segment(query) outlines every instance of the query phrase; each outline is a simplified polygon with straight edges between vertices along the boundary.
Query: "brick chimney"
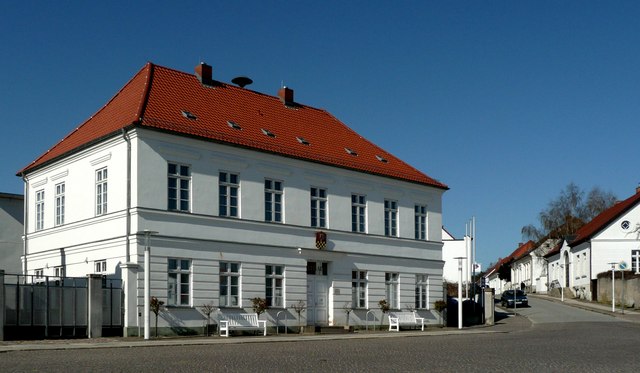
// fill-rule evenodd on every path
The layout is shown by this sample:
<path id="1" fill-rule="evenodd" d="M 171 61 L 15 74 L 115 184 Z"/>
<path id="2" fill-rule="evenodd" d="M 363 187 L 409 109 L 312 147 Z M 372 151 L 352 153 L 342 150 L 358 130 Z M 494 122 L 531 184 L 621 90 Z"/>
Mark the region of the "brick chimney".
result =
<path id="1" fill-rule="evenodd" d="M 284 86 L 278 91 L 278 97 L 279 95 L 281 101 L 286 105 L 292 105 L 294 102 L 294 91 L 288 87 Z"/>
<path id="2" fill-rule="evenodd" d="M 212 71 L 212 67 L 209 65 L 203 62 L 200 63 L 200 64 L 195 67 L 195 73 L 201 83 L 202 84 L 206 86 L 213 86 Z"/>
<path id="3" fill-rule="evenodd" d="M 636 190 L 635 188 L 636 194 L 639 193 L 640 193 L 640 185 L 639 183 L 637 187 L 636 185 Z"/>

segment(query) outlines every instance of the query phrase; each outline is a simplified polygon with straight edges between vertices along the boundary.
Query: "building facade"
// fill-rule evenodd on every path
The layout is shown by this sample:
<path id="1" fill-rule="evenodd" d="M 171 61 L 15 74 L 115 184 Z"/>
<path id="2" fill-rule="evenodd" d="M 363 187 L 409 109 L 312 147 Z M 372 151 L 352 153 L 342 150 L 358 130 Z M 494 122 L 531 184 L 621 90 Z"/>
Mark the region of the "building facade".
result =
<path id="1" fill-rule="evenodd" d="M 251 311 L 253 298 L 264 298 L 270 307 L 263 316 L 270 325 L 363 325 L 368 321 L 384 321 L 378 302 L 385 299 L 393 309 L 412 309 L 436 323 L 432 303 L 442 298 L 442 195 L 447 186 L 412 167 L 352 131 L 329 113 L 294 102 L 292 89 L 282 87 L 277 98 L 213 80 L 211 66 L 197 65 L 195 76 L 148 63 L 101 110 L 18 174 L 25 179 L 26 210 L 25 269 L 28 274 L 82 276 L 95 272 L 123 280 L 125 335 L 134 335 L 139 330 L 144 301 L 144 230 L 158 232 L 150 237 L 150 293 L 165 304 L 158 323 L 165 333 L 192 333 L 204 325 L 203 305 L 214 307 L 213 319 L 227 313 Z M 301 321 L 291 307 L 295 304 L 305 304 Z"/>
<path id="2" fill-rule="evenodd" d="M 7 193 L 0 193 L 0 268 L 7 273 L 18 274 L 22 272 L 21 257 L 23 248 L 22 237 L 24 227 L 23 222 L 24 199 L 22 195 Z"/>

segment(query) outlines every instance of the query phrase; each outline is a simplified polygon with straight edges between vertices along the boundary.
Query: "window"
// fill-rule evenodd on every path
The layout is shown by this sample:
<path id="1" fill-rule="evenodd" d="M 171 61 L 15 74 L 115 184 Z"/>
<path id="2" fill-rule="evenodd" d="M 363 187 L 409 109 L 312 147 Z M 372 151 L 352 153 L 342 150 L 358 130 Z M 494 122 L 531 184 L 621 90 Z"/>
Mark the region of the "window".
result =
<path id="1" fill-rule="evenodd" d="M 96 171 L 96 215 L 102 215 L 107 213 L 107 181 L 108 177 L 107 168 L 103 168 Z"/>
<path id="2" fill-rule="evenodd" d="M 632 272 L 637 274 L 640 273 L 640 250 L 632 250 L 631 253 L 631 259 L 632 257 L 631 264 L 631 268 Z"/>
<path id="3" fill-rule="evenodd" d="M 367 306 L 366 300 L 367 300 L 366 294 L 367 290 L 367 271 L 358 271 L 354 270 L 352 273 L 352 308 L 366 308 Z"/>
<path id="4" fill-rule="evenodd" d="M 176 211 L 189 211 L 190 197 L 190 181 L 191 177 L 190 172 L 190 166 L 172 163 L 168 163 L 168 209 Z"/>
<path id="5" fill-rule="evenodd" d="M 429 277 L 426 275 L 416 275 L 415 294 L 415 309 L 429 309 L 430 298 L 429 289 Z"/>
<path id="6" fill-rule="evenodd" d="M 280 265 L 266 265 L 265 268 L 266 286 L 265 291 L 267 304 L 269 307 L 284 308 L 285 303 L 284 298 L 284 266 Z"/>
<path id="7" fill-rule="evenodd" d="M 352 202 L 352 231 L 364 233 L 365 231 L 365 223 L 366 201 L 366 196 L 357 194 L 352 194 L 351 198 Z"/>
<path id="8" fill-rule="evenodd" d="M 239 185 L 239 178 L 237 174 L 225 172 L 219 172 L 219 216 L 238 217 L 239 210 L 238 209 Z"/>
<path id="9" fill-rule="evenodd" d="M 45 195 L 44 190 L 41 190 L 36 192 L 36 230 L 42 230 L 44 227 L 44 197 Z"/>
<path id="10" fill-rule="evenodd" d="M 220 262 L 220 296 L 219 303 L 220 307 L 240 307 L 240 264 L 238 263 Z"/>
<path id="11" fill-rule="evenodd" d="M 327 198 L 327 194 L 326 189 L 311 187 L 310 191 L 311 201 L 311 227 L 326 228 L 326 216 Z"/>
<path id="12" fill-rule="evenodd" d="M 328 272 L 328 263 L 326 262 L 320 262 L 308 261 L 307 264 L 307 275 L 326 276 L 327 276 Z"/>
<path id="13" fill-rule="evenodd" d="M 278 181 L 267 179 L 265 179 L 265 221 L 272 222 L 282 222 L 282 207 L 283 185 L 282 181 Z"/>
<path id="14" fill-rule="evenodd" d="M 397 201 L 389 200 L 384 200 L 384 230 L 386 236 L 397 236 L 397 213 L 398 215 Z"/>
<path id="15" fill-rule="evenodd" d="M 386 272 L 385 275 L 385 295 L 389 305 L 391 309 L 399 309 L 398 303 L 399 301 L 398 296 L 399 298 L 399 280 L 398 282 L 399 277 L 398 273 L 390 273 Z"/>
<path id="16" fill-rule="evenodd" d="M 65 275 L 65 271 L 64 266 L 59 266 L 54 268 L 54 276 L 57 277 L 64 277 Z"/>
<path id="17" fill-rule="evenodd" d="M 178 306 L 188 306 L 190 303 L 190 268 L 191 260 L 187 259 L 168 258 L 168 270 L 167 305 Z"/>
<path id="18" fill-rule="evenodd" d="M 55 219 L 56 225 L 60 225 L 64 224 L 65 206 L 65 183 L 60 183 L 55 186 Z"/>
<path id="19" fill-rule="evenodd" d="M 39 279 L 44 277 L 44 269 L 35 269 L 34 271 L 34 275 L 36 279 Z"/>
<path id="20" fill-rule="evenodd" d="M 94 273 L 100 274 L 102 273 L 106 273 L 107 271 L 107 264 L 106 260 L 96 260 L 98 261 L 94 261 Z"/>
<path id="21" fill-rule="evenodd" d="M 415 215 L 415 239 L 420 240 L 426 240 L 426 232 L 427 210 L 427 205 L 420 205 L 416 204 L 414 207 Z"/>

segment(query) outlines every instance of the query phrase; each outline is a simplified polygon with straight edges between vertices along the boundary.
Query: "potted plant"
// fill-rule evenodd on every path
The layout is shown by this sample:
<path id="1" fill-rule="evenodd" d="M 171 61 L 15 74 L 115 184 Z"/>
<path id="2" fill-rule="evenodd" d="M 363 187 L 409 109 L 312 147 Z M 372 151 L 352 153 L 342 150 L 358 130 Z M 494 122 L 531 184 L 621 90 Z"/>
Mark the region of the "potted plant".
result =
<path id="1" fill-rule="evenodd" d="M 210 324 L 210 316 L 211 314 L 214 310 L 215 309 L 212 303 L 206 303 L 208 304 L 203 304 L 201 307 L 202 312 L 207 316 L 206 335 L 207 336 L 211 335 L 210 334 L 209 328 Z"/>
<path id="2" fill-rule="evenodd" d="M 443 313 L 447 306 L 446 302 L 442 300 L 438 300 L 434 303 L 434 307 L 440 316 L 440 320 L 442 326 L 443 323 Z"/>
<path id="3" fill-rule="evenodd" d="M 151 311 L 155 314 L 155 336 L 157 339 L 158 335 L 158 315 L 161 310 L 161 309 L 164 304 L 164 302 L 159 300 L 156 296 L 152 296 L 150 300 L 150 307 Z"/>
<path id="4" fill-rule="evenodd" d="M 266 299 L 258 297 L 256 297 L 251 299 L 253 311 L 258 315 L 258 317 L 268 309 L 268 305 Z"/>
<path id="5" fill-rule="evenodd" d="M 386 299 L 383 299 L 378 302 L 379 308 L 380 308 L 382 313 L 380 327 L 382 328 L 383 323 L 385 314 L 390 311 L 390 306 Z"/>
<path id="6" fill-rule="evenodd" d="M 304 332 L 304 328 L 302 327 L 301 320 L 301 313 L 305 311 L 306 309 L 306 305 L 304 301 L 301 300 L 296 303 L 292 304 L 292 306 L 291 306 L 298 315 L 299 332 L 302 333 Z"/>

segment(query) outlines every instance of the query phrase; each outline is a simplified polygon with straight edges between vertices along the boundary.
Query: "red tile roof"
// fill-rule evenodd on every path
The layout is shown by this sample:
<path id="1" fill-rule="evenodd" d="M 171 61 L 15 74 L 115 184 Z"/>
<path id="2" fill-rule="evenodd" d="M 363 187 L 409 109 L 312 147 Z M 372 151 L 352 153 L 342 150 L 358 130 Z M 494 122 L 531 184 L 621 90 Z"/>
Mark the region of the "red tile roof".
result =
<path id="1" fill-rule="evenodd" d="M 359 135 L 326 111 L 299 104 L 286 106 L 278 97 L 266 95 L 242 88 L 214 81 L 213 87 L 203 86 L 197 76 L 148 63 L 100 110 L 53 147 L 19 172 L 18 175 L 29 172 L 108 137 L 118 135 L 123 128 L 141 127 L 280 155 L 441 188 L 448 189 L 446 185 L 417 170 Z M 183 111 L 193 113 L 197 119 L 189 119 L 183 115 Z M 228 120 L 237 123 L 242 129 L 233 129 L 228 124 Z M 265 136 L 263 129 L 272 132 L 276 137 Z M 310 144 L 304 145 L 297 138 L 304 138 Z M 352 149 L 358 155 L 351 155 L 344 149 Z"/>
<path id="2" fill-rule="evenodd" d="M 623 201 L 617 203 L 608 209 L 602 212 L 589 222 L 583 226 L 577 231 L 574 239 L 568 245 L 573 247 L 580 244 L 588 240 L 607 226 L 613 221 L 628 211 L 640 202 L 640 190 L 634 195 Z"/>

